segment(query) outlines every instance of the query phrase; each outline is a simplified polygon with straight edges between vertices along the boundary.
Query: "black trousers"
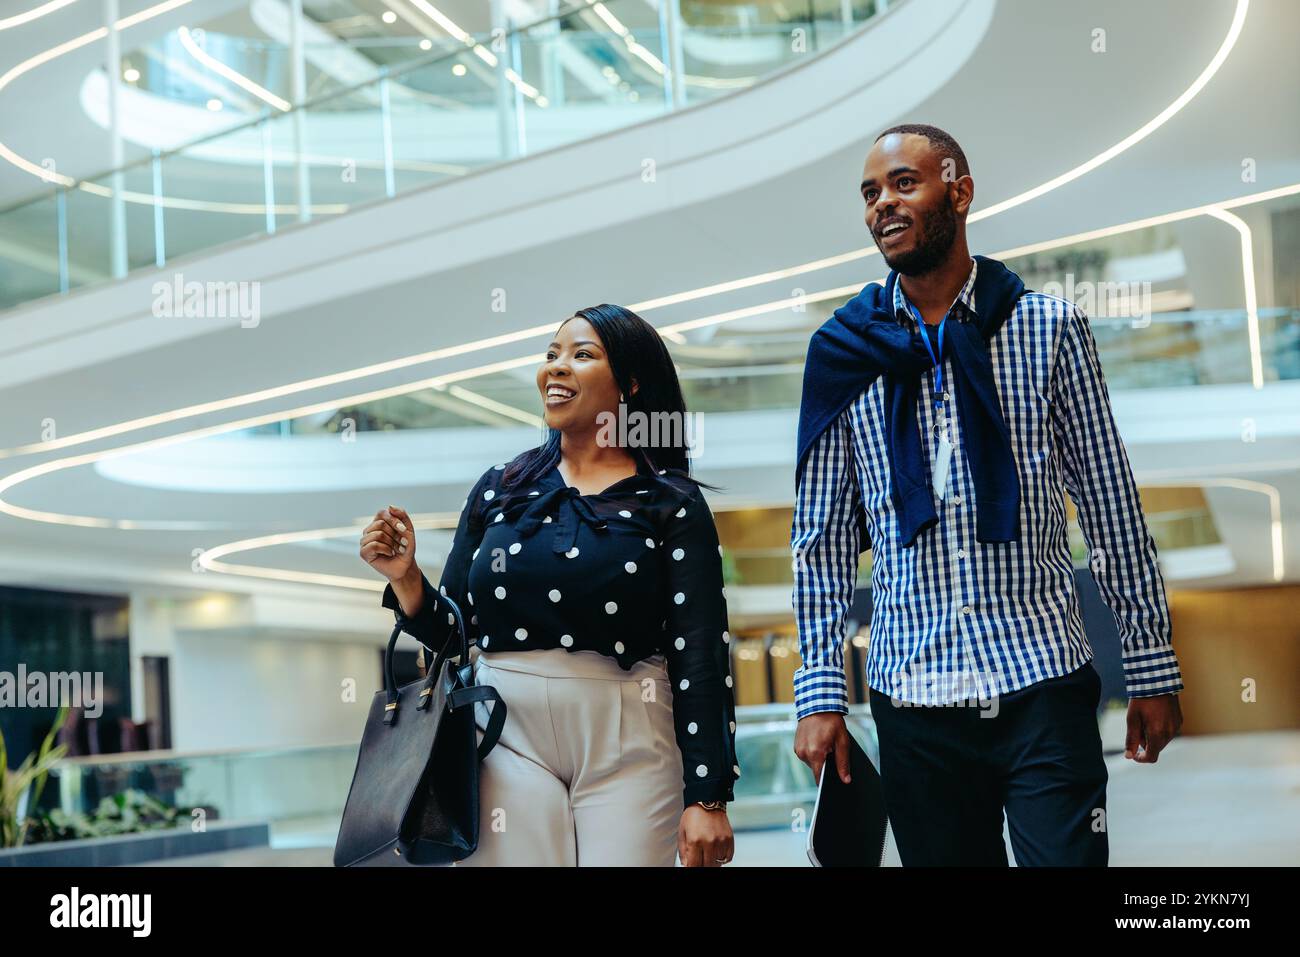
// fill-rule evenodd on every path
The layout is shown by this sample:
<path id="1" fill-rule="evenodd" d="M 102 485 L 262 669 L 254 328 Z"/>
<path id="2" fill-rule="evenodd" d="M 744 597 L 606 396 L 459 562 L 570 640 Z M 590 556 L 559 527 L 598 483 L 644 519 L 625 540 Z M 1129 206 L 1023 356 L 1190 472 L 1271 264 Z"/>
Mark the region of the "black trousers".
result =
<path id="1" fill-rule="evenodd" d="M 1039 682 L 996 699 L 996 708 L 895 706 L 889 695 L 870 689 L 870 703 L 879 738 L 882 787 L 895 841 L 903 866 L 1008 866 L 1003 830 L 1004 808 L 1017 865 L 1107 866 L 1108 852 L 1105 811 L 1107 779 L 1096 715 L 1101 693 L 1101 680 L 1089 662 L 1071 674 Z"/>

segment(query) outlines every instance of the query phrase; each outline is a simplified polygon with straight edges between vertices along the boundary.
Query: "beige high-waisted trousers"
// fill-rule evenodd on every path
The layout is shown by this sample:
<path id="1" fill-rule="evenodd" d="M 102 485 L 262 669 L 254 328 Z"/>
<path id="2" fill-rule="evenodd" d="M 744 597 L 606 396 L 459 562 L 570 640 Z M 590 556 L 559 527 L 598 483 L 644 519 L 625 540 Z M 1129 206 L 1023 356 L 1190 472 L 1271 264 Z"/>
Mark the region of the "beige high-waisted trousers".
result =
<path id="1" fill-rule="evenodd" d="M 671 685 L 662 654 L 653 656 L 624 671 L 612 658 L 590 650 L 570 652 L 562 648 L 480 653 L 475 660 L 475 682 L 495 686 L 508 706 L 500 741 L 481 765 L 479 848 L 458 866 L 674 866 L 678 828 L 683 808 L 683 763 L 674 732 Z M 491 705 L 480 702 L 474 706 L 480 741 Z"/>

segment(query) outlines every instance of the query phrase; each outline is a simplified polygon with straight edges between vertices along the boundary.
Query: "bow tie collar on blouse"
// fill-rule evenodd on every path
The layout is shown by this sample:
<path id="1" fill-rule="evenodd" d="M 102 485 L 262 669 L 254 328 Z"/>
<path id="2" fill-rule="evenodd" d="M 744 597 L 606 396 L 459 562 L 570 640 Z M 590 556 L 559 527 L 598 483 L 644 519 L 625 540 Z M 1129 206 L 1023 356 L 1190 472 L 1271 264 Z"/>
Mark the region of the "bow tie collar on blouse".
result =
<path id="1" fill-rule="evenodd" d="M 580 525 L 584 523 L 596 530 L 605 530 L 607 524 L 575 487 L 561 486 L 539 495 L 513 495 L 506 498 L 500 506 L 505 518 L 515 524 L 516 529 L 522 537 L 528 537 L 539 531 L 547 516 L 552 516 L 555 526 L 552 550 L 559 555 L 565 553 L 575 546 Z"/>

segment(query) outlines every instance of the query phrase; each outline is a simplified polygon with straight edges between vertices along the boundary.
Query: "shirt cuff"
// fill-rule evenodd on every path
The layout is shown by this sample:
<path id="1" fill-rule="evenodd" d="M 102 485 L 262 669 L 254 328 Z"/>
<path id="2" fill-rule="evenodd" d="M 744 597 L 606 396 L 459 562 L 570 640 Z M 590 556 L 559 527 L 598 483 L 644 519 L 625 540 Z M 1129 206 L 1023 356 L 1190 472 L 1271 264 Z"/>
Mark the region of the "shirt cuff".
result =
<path id="1" fill-rule="evenodd" d="M 1177 659 L 1171 645 L 1161 648 L 1125 653 L 1123 659 L 1125 682 L 1128 697 L 1146 697 L 1181 692 L 1184 688 Z"/>
<path id="2" fill-rule="evenodd" d="M 732 780 L 722 779 L 711 780 L 700 780 L 689 782 L 684 789 L 684 806 L 688 807 L 699 801 L 724 801 L 730 803 L 735 801 Z"/>
<path id="3" fill-rule="evenodd" d="M 796 716 L 800 719 L 814 713 L 828 712 L 848 713 L 847 678 L 843 666 L 823 665 L 822 666 L 802 667 L 796 671 L 793 677 L 796 712 Z"/>
<path id="4" fill-rule="evenodd" d="M 422 572 L 423 600 L 419 611 L 415 616 L 407 618 L 403 631 L 422 642 L 435 632 L 434 625 L 434 615 L 437 609 L 439 596 Z M 381 602 L 382 606 L 393 611 L 395 620 L 403 613 L 390 582 L 385 588 Z"/>

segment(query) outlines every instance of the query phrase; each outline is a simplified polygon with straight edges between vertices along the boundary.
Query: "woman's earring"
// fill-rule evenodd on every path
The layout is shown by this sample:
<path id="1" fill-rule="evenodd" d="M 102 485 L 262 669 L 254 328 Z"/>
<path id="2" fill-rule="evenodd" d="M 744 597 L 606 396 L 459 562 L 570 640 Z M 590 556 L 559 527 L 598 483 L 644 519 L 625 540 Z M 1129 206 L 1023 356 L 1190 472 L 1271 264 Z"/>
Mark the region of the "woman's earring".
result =
<path id="1" fill-rule="evenodd" d="M 620 393 L 620 401 L 621 403 L 626 401 L 623 393 L 621 391 Z"/>

